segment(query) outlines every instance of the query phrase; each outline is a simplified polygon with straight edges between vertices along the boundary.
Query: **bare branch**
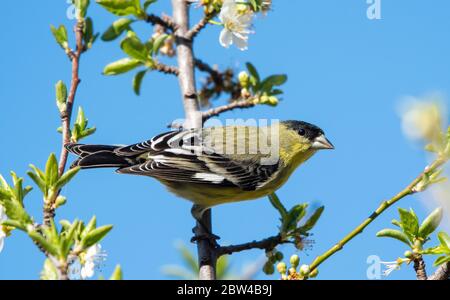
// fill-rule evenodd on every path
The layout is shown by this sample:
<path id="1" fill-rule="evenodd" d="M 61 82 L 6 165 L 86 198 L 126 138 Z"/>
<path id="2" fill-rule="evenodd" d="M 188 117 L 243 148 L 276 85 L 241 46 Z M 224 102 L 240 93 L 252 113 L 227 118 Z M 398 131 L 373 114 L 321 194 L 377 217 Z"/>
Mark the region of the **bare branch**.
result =
<path id="1" fill-rule="evenodd" d="M 427 280 L 426 267 L 425 263 L 422 256 L 420 255 L 419 255 L 413 260 L 414 262 L 414 269 L 416 273 L 416 276 L 418 280 Z"/>
<path id="2" fill-rule="evenodd" d="M 159 25 L 163 27 L 166 31 L 169 31 L 173 32 L 175 31 L 177 26 L 176 25 L 172 19 L 168 16 L 164 15 L 163 17 L 160 17 L 156 15 L 152 14 L 148 14 L 145 19 L 145 21 L 152 24 L 153 25 Z"/>
<path id="3" fill-rule="evenodd" d="M 216 14 L 217 13 L 209 13 L 211 14 L 206 14 L 199 22 L 190 29 L 186 35 L 186 38 L 191 40 L 195 38 L 200 32 L 203 29 L 203 27 L 204 29 L 211 19 L 213 19 Z"/>
<path id="4" fill-rule="evenodd" d="M 216 84 L 220 84 L 222 81 L 222 76 L 221 72 L 215 69 L 208 64 L 198 58 L 194 60 L 195 65 L 200 71 L 209 73 Z"/>
<path id="5" fill-rule="evenodd" d="M 280 234 L 267 238 L 259 241 L 254 241 L 242 244 L 226 246 L 222 246 L 216 249 L 216 253 L 217 257 L 224 255 L 229 255 L 234 253 L 252 249 L 262 249 L 268 251 L 273 250 L 276 246 L 287 243 L 291 243 L 290 241 L 282 238 Z"/>
<path id="6" fill-rule="evenodd" d="M 442 264 L 433 274 L 428 277 L 428 280 L 446 280 L 450 279 L 450 262 L 449 262 Z"/>
<path id="7" fill-rule="evenodd" d="M 217 116 L 227 111 L 230 111 L 238 108 L 242 109 L 245 108 L 249 108 L 255 106 L 255 103 L 253 98 L 249 98 L 251 99 L 244 100 L 240 100 L 229 103 L 229 104 L 213 108 L 202 113 L 203 122 L 207 120 L 212 117 Z"/>
<path id="8" fill-rule="evenodd" d="M 79 72 L 80 57 L 84 50 L 83 39 L 83 22 L 78 21 L 74 27 L 76 42 L 76 51 L 71 50 L 69 57 L 71 58 L 72 68 L 71 84 L 66 104 L 66 108 L 60 115 L 62 126 L 62 138 L 60 158 L 59 159 L 58 172 L 60 176 L 63 174 L 67 163 L 68 153 L 67 149 L 65 148 L 65 144 L 69 143 L 71 138 L 70 125 L 74 102 L 79 83 L 80 83 Z M 56 197 L 44 206 L 43 214 L 44 224 L 50 227 L 51 221 L 55 215 L 55 211 L 54 202 Z"/>
<path id="9" fill-rule="evenodd" d="M 179 83 L 182 95 L 186 121 L 183 128 L 202 128 L 201 114 L 195 85 L 194 58 L 191 40 L 187 38 L 187 34 L 189 26 L 189 3 L 185 0 L 172 0 L 173 12 L 173 19 L 176 24 L 176 29 L 174 33 L 176 44 L 176 49 L 179 72 Z M 199 240 L 197 243 L 199 267 L 199 279 L 206 279 L 211 280 L 216 278 L 215 270 L 216 260 L 214 253 L 214 249 L 208 240 Z M 202 227 L 197 221 L 197 228 L 201 230 L 200 234 L 205 233 L 212 232 L 211 225 L 211 209 L 203 213 L 201 222 L 207 228 Z"/>
<path id="10" fill-rule="evenodd" d="M 176 76 L 180 75 L 179 74 L 179 71 L 177 67 L 173 66 L 166 65 L 161 63 L 157 63 L 154 67 L 153 69 L 166 74 L 172 74 Z"/>

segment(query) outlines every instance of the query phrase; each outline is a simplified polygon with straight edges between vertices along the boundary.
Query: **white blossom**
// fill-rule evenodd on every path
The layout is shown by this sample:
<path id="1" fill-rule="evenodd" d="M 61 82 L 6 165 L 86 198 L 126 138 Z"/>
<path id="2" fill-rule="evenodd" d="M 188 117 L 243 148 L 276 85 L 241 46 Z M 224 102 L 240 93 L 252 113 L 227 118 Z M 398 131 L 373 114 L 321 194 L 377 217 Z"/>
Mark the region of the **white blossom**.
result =
<path id="1" fill-rule="evenodd" d="M 386 269 L 383 272 L 383 276 L 387 277 L 388 276 L 395 270 L 399 270 L 400 269 L 400 265 L 398 261 L 385 262 L 381 261 L 380 263 L 384 265 L 385 265 Z"/>
<path id="2" fill-rule="evenodd" d="M 238 6 L 235 0 L 224 0 L 219 16 L 219 20 L 220 19 L 224 27 L 220 34 L 219 41 L 222 46 L 227 48 L 233 43 L 239 50 L 246 50 L 248 47 L 248 35 L 253 32 L 249 30 L 252 21 L 253 13 L 249 12 L 241 13 L 238 10 Z"/>
<path id="3" fill-rule="evenodd" d="M 6 213 L 4 208 L 1 204 L 0 206 L 0 253 L 3 249 L 4 245 L 4 239 L 6 238 L 6 234 L 1 223 L 7 219 Z"/>
<path id="4" fill-rule="evenodd" d="M 86 252 L 80 255 L 80 257 L 73 261 L 71 263 L 69 270 L 69 276 L 71 280 L 78 279 L 85 279 L 93 277 L 95 272 L 95 269 L 98 268 L 101 263 L 106 260 L 106 252 L 101 250 L 101 244 L 96 244 L 88 248 Z"/>

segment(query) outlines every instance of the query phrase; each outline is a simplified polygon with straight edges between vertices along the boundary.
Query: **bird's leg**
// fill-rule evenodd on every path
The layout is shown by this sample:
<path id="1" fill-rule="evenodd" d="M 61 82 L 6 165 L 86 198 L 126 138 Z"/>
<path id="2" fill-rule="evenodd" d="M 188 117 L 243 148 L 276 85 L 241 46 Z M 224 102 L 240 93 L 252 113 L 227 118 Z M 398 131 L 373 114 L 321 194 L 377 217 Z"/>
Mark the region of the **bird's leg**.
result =
<path id="1" fill-rule="evenodd" d="M 197 224 L 192 230 L 193 234 L 194 232 L 194 237 L 191 238 L 191 242 L 194 243 L 200 240 L 208 240 L 215 248 L 219 247 L 219 245 L 216 240 L 220 239 L 220 237 L 212 233 L 204 223 L 202 218 L 203 214 L 203 213 L 209 208 L 194 204 L 191 210 L 191 213 L 194 218 L 197 222 Z"/>

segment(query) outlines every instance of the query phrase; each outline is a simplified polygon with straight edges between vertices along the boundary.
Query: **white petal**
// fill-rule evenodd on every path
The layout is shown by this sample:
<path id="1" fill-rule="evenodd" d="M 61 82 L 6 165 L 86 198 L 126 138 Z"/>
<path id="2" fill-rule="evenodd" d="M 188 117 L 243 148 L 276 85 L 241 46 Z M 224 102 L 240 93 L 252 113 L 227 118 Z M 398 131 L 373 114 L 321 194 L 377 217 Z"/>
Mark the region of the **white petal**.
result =
<path id="1" fill-rule="evenodd" d="M 0 207 L 0 222 L 5 221 L 7 218 L 6 214 L 5 209 L 1 204 Z"/>
<path id="2" fill-rule="evenodd" d="M 247 38 L 241 35 L 232 34 L 232 40 L 236 47 L 242 51 L 246 50 L 248 49 L 248 45 Z"/>
<path id="3" fill-rule="evenodd" d="M 221 32 L 220 34 L 219 41 L 222 46 L 226 48 L 228 48 L 232 43 L 233 36 L 231 32 L 228 29 L 224 28 Z"/>
<path id="4" fill-rule="evenodd" d="M 94 270 L 95 264 L 92 262 L 86 262 L 84 266 L 82 267 L 81 272 L 80 274 L 82 279 L 89 278 L 93 276 L 94 274 Z"/>

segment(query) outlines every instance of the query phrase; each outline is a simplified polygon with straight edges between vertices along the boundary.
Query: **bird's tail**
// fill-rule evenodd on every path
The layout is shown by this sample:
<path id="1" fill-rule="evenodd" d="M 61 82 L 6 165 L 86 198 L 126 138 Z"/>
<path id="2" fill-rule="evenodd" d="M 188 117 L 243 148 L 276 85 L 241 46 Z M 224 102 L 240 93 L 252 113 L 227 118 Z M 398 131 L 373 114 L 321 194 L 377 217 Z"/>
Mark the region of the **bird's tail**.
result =
<path id="1" fill-rule="evenodd" d="M 72 163 L 71 168 L 75 167 L 88 168 L 118 167 L 127 167 L 133 164 L 132 159 L 127 157 L 119 156 L 114 150 L 122 146 L 98 145 L 93 145 L 79 144 L 69 143 L 64 146 L 68 151 L 78 156 L 78 159 Z"/>

